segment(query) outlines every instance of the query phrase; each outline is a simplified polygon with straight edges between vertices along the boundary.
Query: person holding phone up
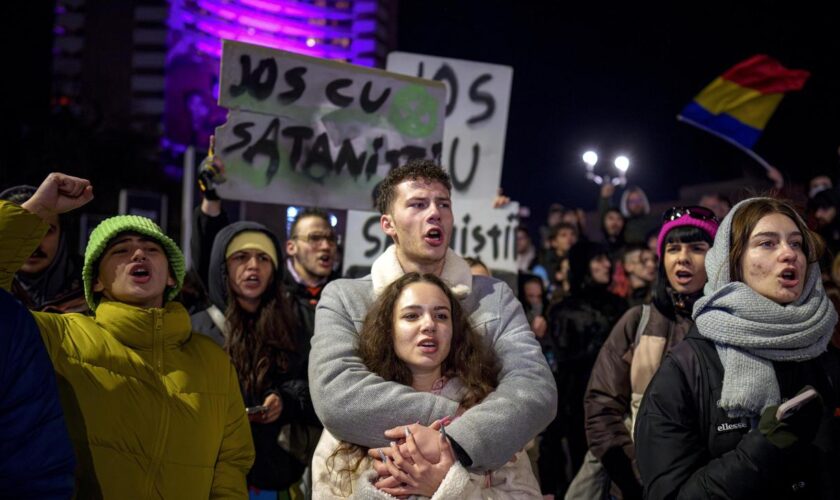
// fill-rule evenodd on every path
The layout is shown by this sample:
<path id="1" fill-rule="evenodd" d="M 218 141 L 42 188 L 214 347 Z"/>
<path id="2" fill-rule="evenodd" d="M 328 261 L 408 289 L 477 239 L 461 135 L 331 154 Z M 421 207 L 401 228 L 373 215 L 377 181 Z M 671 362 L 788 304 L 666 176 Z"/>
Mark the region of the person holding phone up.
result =
<path id="1" fill-rule="evenodd" d="M 825 350 L 838 317 L 822 286 L 818 258 L 823 246 L 790 204 L 773 198 L 751 198 L 736 205 L 723 221 L 704 262 L 708 278 L 704 296 L 695 303 L 693 314 L 695 325 L 684 340 L 668 354 L 646 391 L 636 424 L 635 442 L 645 498 L 837 498 L 840 493 L 840 411 L 840 366 Z M 818 393 L 781 413 L 778 405 L 812 388 Z"/>

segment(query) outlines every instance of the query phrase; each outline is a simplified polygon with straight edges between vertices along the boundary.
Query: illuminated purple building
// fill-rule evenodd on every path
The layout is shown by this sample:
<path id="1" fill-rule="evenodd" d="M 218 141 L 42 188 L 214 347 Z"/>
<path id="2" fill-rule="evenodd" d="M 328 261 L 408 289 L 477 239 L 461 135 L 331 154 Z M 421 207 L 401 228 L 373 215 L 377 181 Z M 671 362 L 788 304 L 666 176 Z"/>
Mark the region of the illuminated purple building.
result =
<path id="1" fill-rule="evenodd" d="M 225 111 L 216 106 L 221 39 L 232 39 L 355 64 L 383 67 L 387 51 L 395 46 L 396 0 L 124 0 L 117 2 L 98 0 L 56 0 L 53 57 L 53 105 L 83 108 L 107 127 L 127 129 L 148 140 L 146 160 L 160 164 L 162 159 L 166 173 L 178 176 L 181 154 L 188 145 L 204 148 L 213 129 L 225 120 Z"/>

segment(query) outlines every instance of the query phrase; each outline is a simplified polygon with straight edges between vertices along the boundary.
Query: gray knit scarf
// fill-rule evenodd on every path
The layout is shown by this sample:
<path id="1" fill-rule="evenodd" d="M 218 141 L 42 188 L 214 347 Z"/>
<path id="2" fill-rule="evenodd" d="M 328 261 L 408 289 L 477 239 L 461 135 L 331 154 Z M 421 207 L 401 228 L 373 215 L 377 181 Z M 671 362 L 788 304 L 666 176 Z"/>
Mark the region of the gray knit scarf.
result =
<path id="1" fill-rule="evenodd" d="M 808 265 L 806 282 L 799 300 L 787 305 L 782 305 L 762 296 L 742 282 L 730 282 L 729 258 L 731 222 L 733 214 L 758 198 L 752 198 L 738 203 L 721 223 L 713 246 L 706 255 L 705 264 L 708 278 L 704 296 L 695 303 L 693 314 L 699 333 L 714 341 L 724 369 L 722 395 L 718 404 L 732 418 L 758 416 L 765 407 L 780 403 L 780 392 L 772 361 L 803 361 L 815 358 L 825 351 L 837 320 L 837 314 L 822 286 L 819 265 L 813 264 Z"/>

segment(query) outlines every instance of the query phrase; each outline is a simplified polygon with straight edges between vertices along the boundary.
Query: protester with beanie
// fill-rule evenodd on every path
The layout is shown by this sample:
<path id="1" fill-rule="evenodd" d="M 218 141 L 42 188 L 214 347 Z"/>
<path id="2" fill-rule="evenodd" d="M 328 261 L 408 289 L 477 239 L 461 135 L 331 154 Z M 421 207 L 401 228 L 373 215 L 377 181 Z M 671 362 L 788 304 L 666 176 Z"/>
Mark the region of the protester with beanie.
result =
<path id="1" fill-rule="evenodd" d="M 77 498 L 241 498 L 246 495 L 245 476 L 253 460 L 253 449 L 236 374 L 226 354 L 208 338 L 192 334 L 188 314 L 181 304 L 172 301 L 184 278 L 184 258 L 179 248 L 149 218 L 126 215 L 109 218 L 95 228 L 86 247 L 83 275 L 85 297 L 93 315 L 32 313 L 58 376 L 61 400 L 79 466 L 76 474 Z M 92 199 L 92 187 L 87 180 L 55 173 L 49 175 L 32 197 L 21 206 L 0 201 L 0 287 L 8 288 L 12 275 L 48 230 L 46 220 L 81 206 Z"/>
<path id="2" fill-rule="evenodd" d="M 247 476 L 252 498 L 262 494 L 277 498 L 277 492 L 287 490 L 302 477 L 307 461 L 305 456 L 294 457 L 288 448 L 277 443 L 282 427 L 287 424 L 318 424 L 309 394 L 307 379 L 308 336 L 292 313 L 288 293 L 284 290 L 278 250 L 280 246 L 275 236 L 264 226 L 255 222 L 244 221 L 231 224 L 221 230 L 215 238 L 209 260 L 209 293 L 212 307 L 193 316 L 193 325 L 196 330 L 213 338 L 230 356 L 237 370 L 244 399 L 247 407 L 264 407 L 248 416 L 256 452 L 255 464 Z M 312 436 L 311 448 L 314 452 L 318 434 Z"/>
<path id="3" fill-rule="evenodd" d="M 751 198 L 736 205 L 723 221 L 705 261 L 707 281 L 704 296 L 696 301 L 693 312 L 696 327 L 666 357 L 644 396 L 636 426 L 637 459 L 647 498 L 838 498 L 839 445 L 837 408 L 840 401 L 840 366 L 825 352 L 838 317 L 822 286 L 817 263 L 822 246 L 790 204 L 771 198 Z M 787 417 L 777 416 L 778 405 L 810 385 L 819 394 Z"/>
<path id="4" fill-rule="evenodd" d="M 658 271 L 654 282 L 652 304 L 632 307 L 616 324 L 598 355 L 585 393 L 586 432 L 590 450 L 583 470 L 600 462 L 607 474 L 599 479 L 601 487 L 608 490 L 611 480 L 626 498 L 641 498 L 642 488 L 635 471 L 635 451 L 632 439 L 632 428 L 627 427 L 628 415 L 634 417 L 646 388 L 660 364 L 665 353 L 681 342 L 693 324 L 690 315 L 693 304 L 701 296 L 706 280 L 704 261 L 718 228 L 718 221 L 709 209 L 695 207 L 674 207 L 665 211 L 657 242 Z"/>

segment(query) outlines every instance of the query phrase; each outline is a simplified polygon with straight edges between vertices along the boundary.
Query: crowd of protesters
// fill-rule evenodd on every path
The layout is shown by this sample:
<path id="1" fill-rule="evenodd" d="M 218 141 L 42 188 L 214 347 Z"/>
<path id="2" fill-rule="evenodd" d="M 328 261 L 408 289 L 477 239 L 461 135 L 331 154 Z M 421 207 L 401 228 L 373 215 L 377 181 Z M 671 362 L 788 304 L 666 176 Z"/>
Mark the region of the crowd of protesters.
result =
<path id="1" fill-rule="evenodd" d="M 392 171 L 379 186 L 376 202 L 382 231 L 394 241 L 362 279 L 340 279 L 339 238 L 324 210 L 300 210 L 285 241 L 255 221 L 230 221 L 214 188 L 224 180 L 224 165 L 210 156 L 198 171 L 202 202 L 195 210 L 188 271 L 180 248 L 150 219 L 118 215 L 102 222 L 87 239 L 84 257 L 75 257 L 69 244 L 72 212 L 93 198 L 91 181 L 53 173 L 37 187 L 17 185 L 0 193 L 0 357 L 4 391 L 0 392 L 0 497 L 71 498 L 525 498 L 838 498 L 840 488 L 840 338 L 835 307 L 840 300 L 840 193 L 827 175 L 812 178 L 802 210 L 782 199 L 763 197 L 734 200 L 716 192 L 654 214 L 642 188 L 603 185 L 597 200 L 600 234 L 589 233 L 583 211 L 553 203 L 543 226 L 523 219 L 515 234 L 518 285 L 514 291 L 477 258 L 457 255 L 448 245 L 458 205 L 453 206 L 449 176 L 431 161 L 413 161 Z M 798 395 L 801 403 L 789 411 L 781 404 Z"/>

